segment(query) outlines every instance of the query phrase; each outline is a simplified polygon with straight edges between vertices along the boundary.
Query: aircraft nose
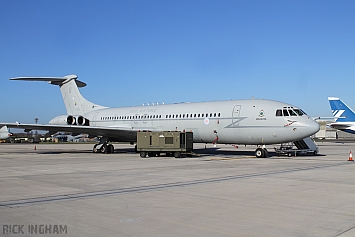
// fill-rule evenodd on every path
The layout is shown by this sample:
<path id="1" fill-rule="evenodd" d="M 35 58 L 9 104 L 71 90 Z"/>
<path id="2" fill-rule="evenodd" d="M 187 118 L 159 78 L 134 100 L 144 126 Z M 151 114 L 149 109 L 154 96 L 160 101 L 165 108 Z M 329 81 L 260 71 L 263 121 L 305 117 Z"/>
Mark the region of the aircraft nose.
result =
<path id="1" fill-rule="evenodd" d="M 307 131 L 309 132 L 309 136 L 310 136 L 316 133 L 320 130 L 320 126 L 319 123 L 310 118 L 309 119 L 309 120 L 307 124 Z"/>

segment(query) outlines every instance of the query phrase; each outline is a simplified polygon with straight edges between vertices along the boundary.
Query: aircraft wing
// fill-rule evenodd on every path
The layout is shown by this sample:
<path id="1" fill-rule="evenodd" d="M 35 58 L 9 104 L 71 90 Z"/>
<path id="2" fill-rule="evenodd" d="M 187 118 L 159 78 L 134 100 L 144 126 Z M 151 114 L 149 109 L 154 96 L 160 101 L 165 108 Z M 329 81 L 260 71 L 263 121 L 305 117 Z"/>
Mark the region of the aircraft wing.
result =
<path id="1" fill-rule="evenodd" d="M 55 133 L 56 132 L 69 132 L 77 134 L 82 134 L 80 133 L 88 134 L 91 136 L 104 136 L 112 138 L 119 141 L 136 141 L 136 134 L 138 130 L 133 129 L 130 125 L 125 125 L 125 124 L 117 126 L 108 127 L 92 126 L 66 125 L 29 124 L 13 123 L 0 123 L 0 126 L 6 126 L 10 128 L 24 129 L 26 133 L 27 132 L 33 130 L 40 130 L 47 131 Z"/>

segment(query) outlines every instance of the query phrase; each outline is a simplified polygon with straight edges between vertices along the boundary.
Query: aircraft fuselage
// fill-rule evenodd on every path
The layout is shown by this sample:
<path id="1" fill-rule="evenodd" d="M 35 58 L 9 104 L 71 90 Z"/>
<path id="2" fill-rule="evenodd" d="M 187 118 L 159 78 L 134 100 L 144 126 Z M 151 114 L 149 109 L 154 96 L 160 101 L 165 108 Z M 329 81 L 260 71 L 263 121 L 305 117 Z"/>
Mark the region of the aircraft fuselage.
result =
<path id="1" fill-rule="evenodd" d="M 289 116 L 276 116 L 276 110 L 290 110 L 295 109 L 299 111 L 296 107 L 281 102 L 269 100 L 254 100 L 238 100 L 192 103 L 186 103 L 130 107 L 114 108 L 101 109 L 83 114 L 82 116 L 90 121 L 90 126 L 111 127 L 124 127 L 132 130 L 141 131 L 145 130 L 156 131 L 192 131 L 194 134 L 194 142 L 198 142 L 209 143 L 214 142 L 230 144 L 274 144 L 295 141 L 311 135 L 315 133 L 319 130 L 319 125 L 305 114 L 300 115 L 288 113 Z M 136 136 L 131 136 L 128 141 L 136 141 Z M 124 140 L 127 141 L 127 136 Z"/>

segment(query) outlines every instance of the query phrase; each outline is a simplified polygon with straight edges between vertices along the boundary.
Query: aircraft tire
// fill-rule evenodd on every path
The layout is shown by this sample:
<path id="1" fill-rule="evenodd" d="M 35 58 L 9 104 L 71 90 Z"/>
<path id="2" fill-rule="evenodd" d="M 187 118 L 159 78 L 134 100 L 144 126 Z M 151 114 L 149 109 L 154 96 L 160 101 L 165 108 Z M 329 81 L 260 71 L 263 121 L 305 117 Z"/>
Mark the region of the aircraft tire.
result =
<path id="1" fill-rule="evenodd" d="M 108 149 L 107 150 L 107 145 L 105 144 L 103 144 L 100 149 L 100 150 L 102 154 L 106 154 Z"/>
<path id="2" fill-rule="evenodd" d="M 96 147 L 100 144 L 95 144 L 93 148 L 93 153 L 97 153 L 101 151 Z"/>
<path id="3" fill-rule="evenodd" d="M 110 143 L 107 147 L 107 154 L 114 153 L 114 146 L 111 144 Z"/>
<path id="4" fill-rule="evenodd" d="M 141 158 L 145 158 L 146 156 L 146 152 L 140 152 L 140 156 Z"/>
<path id="5" fill-rule="evenodd" d="M 262 148 L 257 148 L 255 152 L 256 159 L 257 158 L 264 158 L 265 152 Z"/>
<path id="6" fill-rule="evenodd" d="M 262 158 L 266 158 L 269 157 L 269 156 L 268 152 L 266 148 L 263 149 L 264 153 L 264 157 Z"/>

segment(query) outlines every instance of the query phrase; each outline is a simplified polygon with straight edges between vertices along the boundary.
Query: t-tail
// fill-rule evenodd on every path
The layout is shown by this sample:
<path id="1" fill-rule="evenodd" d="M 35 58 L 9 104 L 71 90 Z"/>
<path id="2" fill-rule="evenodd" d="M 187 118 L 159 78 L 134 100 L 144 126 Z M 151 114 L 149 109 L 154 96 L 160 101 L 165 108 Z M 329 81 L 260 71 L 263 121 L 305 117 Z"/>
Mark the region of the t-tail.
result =
<path id="1" fill-rule="evenodd" d="M 339 98 L 333 97 L 328 97 L 329 102 L 334 118 L 336 122 L 355 122 L 355 112 L 348 106 Z"/>
<path id="2" fill-rule="evenodd" d="M 87 84 L 78 80 L 76 75 L 69 75 L 61 78 L 53 77 L 24 77 L 10 78 L 10 80 L 38 81 L 46 81 L 54 85 L 59 85 L 61 92 L 67 112 L 67 114 L 72 115 L 81 115 L 88 112 L 101 109 L 108 108 L 103 106 L 95 104 L 85 99 L 81 94 L 78 87 L 85 87 Z"/>

